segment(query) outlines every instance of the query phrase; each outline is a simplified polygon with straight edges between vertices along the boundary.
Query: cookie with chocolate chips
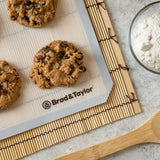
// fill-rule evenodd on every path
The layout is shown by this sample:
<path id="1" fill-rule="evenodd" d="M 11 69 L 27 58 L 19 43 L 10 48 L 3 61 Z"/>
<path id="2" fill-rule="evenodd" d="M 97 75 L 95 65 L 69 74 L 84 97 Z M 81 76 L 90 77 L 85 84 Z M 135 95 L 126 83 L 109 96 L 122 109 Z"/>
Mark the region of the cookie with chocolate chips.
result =
<path id="1" fill-rule="evenodd" d="M 16 20 L 21 24 L 25 26 L 34 27 L 40 27 L 42 26 L 54 18 L 56 12 L 57 0 L 7 0 L 7 8 L 9 12 L 9 16 L 11 20 L 15 21 Z"/>
<path id="2" fill-rule="evenodd" d="M 2 109 L 8 107 L 10 105 L 19 97 L 20 93 L 20 78 L 18 73 L 15 69 L 15 68 L 11 66 L 5 61 L 0 61 L 0 109 Z"/>
<path id="3" fill-rule="evenodd" d="M 50 88 L 53 86 L 66 86 L 68 87 L 72 85 L 77 81 L 79 76 L 84 72 L 86 71 L 86 69 L 83 62 L 83 55 L 81 51 L 76 48 L 73 44 L 66 41 L 61 41 L 57 40 L 59 41 L 54 41 L 44 47 L 34 55 L 33 65 L 33 69 L 32 67 L 29 72 L 29 76 L 38 87 L 42 89 L 43 88 Z"/>

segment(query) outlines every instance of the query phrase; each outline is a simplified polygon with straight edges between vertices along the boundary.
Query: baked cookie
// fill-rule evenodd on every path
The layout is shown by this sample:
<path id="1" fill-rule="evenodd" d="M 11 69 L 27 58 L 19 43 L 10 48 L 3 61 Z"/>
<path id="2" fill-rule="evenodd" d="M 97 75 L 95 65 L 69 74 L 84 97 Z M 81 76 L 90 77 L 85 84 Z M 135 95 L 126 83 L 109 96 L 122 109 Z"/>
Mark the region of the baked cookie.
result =
<path id="1" fill-rule="evenodd" d="M 33 65 L 33 69 L 32 67 L 29 72 L 29 76 L 38 87 L 42 89 L 43 88 L 51 88 L 51 86 L 65 86 L 69 87 L 69 86 L 74 84 L 78 79 L 78 78 L 81 74 L 82 73 L 86 71 L 86 69 L 83 63 L 83 56 L 82 52 L 75 48 L 73 44 L 66 41 L 61 41 L 57 40 L 59 41 L 54 41 L 46 46 L 44 47 L 34 55 Z"/>
<path id="2" fill-rule="evenodd" d="M 47 23 L 49 21 L 53 19 L 55 15 L 56 11 L 57 0 L 7 0 L 7 8 L 9 12 L 9 16 L 11 20 L 15 21 L 16 20 L 21 24 L 25 26 L 34 27 L 40 27 Z"/>
<path id="3" fill-rule="evenodd" d="M 20 93 L 20 78 L 18 73 L 15 69 L 15 68 L 11 66 L 5 61 L 0 61 L 0 109 L 6 108 L 7 107 L 11 104 L 19 97 Z"/>

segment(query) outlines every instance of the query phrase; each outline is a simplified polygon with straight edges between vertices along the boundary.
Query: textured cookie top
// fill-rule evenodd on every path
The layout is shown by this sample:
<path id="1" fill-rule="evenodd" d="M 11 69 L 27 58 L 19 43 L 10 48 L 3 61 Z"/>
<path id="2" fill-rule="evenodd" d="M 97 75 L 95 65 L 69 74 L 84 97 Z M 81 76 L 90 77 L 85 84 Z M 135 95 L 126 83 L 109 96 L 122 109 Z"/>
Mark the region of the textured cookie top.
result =
<path id="1" fill-rule="evenodd" d="M 4 108 L 8 106 L 12 103 L 18 98 L 20 90 L 20 78 L 18 73 L 15 69 L 15 68 L 11 66 L 5 61 L 0 61 L 0 109 Z"/>
<path id="2" fill-rule="evenodd" d="M 45 24 L 49 21 L 52 20 L 56 12 L 56 6 L 57 0 L 7 0 L 7 8 L 9 12 L 9 16 L 12 21 L 16 20 L 21 24 L 26 26 L 35 27 L 40 27 Z"/>
<path id="3" fill-rule="evenodd" d="M 53 42 L 44 47 L 38 52 L 35 54 L 33 62 L 33 68 L 31 68 L 29 73 L 29 77 L 33 79 L 34 83 L 38 85 L 39 88 L 49 88 L 52 86 L 67 86 L 67 87 L 73 84 L 77 81 L 79 76 L 86 70 L 83 63 L 83 55 L 81 51 L 76 48 L 75 48 L 73 44 L 66 41 L 53 41 Z"/>

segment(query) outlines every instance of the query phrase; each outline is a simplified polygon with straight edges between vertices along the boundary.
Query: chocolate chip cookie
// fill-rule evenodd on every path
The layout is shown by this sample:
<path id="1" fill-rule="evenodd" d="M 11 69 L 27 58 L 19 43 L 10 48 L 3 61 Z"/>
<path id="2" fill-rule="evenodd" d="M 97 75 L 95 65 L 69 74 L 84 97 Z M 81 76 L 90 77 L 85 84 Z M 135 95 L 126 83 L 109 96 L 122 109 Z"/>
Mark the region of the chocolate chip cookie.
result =
<path id="1" fill-rule="evenodd" d="M 56 12 L 57 0 L 7 0 L 7 8 L 9 12 L 9 16 L 11 20 L 15 21 L 16 20 L 21 24 L 25 26 L 34 27 L 40 27 L 42 26 L 54 18 Z"/>
<path id="2" fill-rule="evenodd" d="M 43 88 L 50 88 L 53 86 L 65 86 L 69 87 L 69 86 L 74 84 L 78 79 L 78 78 L 82 73 L 86 71 L 86 69 L 83 62 L 83 55 L 81 51 L 76 48 L 73 44 L 66 41 L 61 41 L 57 40 L 59 41 L 54 41 L 46 46 L 44 47 L 34 55 L 33 65 L 33 69 L 32 67 L 29 72 L 29 76 L 38 87 L 42 89 Z"/>
<path id="3" fill-rule="evenodd" d="M 8 107 L 10 105 L 19 97 L 20 93 L 20 77 L 18 73 L 15 69 L 15 68 L 11 66 L 5 61 L 0 61 L 0 109 L 2 109 Z"/>

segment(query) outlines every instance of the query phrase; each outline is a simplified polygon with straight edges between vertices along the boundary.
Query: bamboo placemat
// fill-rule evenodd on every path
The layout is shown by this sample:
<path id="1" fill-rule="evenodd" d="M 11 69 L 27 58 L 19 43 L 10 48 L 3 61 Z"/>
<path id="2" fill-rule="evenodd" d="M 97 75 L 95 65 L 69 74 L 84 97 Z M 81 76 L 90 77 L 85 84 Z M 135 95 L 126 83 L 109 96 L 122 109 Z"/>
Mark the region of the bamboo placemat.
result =
<path id="1" fill-rule="evenodd" d="M 89 109 L 80 112 L 66 117 L 47 124 L 42 126 L 0 141 L 0 159 L 6 160 L 22 158 L 23 157 L 36 152 L 42 149 L 46 148 L 75 136 L 85 133 L 99 127 L 118 120 L 129 117 L 141 112 L 141 110 L 128 73 L 129 68 L 125 65 L 119 46 L 118 42 L 105 6 L 104 1 L 100 0 L 84 0 L 85 4 L 91 20 L 100 46 L 113 81 L 114 86 L 108 99 L 107 102 Z"/>

